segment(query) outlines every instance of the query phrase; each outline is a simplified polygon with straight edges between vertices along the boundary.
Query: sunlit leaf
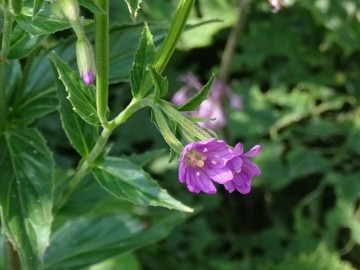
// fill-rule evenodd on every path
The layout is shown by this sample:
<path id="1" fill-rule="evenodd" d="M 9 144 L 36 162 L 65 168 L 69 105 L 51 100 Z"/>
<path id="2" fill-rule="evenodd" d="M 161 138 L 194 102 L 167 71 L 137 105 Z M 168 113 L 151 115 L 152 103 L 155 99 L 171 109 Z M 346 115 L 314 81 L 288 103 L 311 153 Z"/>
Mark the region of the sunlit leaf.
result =
<path id="1" fill-rule="evenodd" d="M 79 115 L 83 119 L 90 124 L 95 125 L 101 125 L 97 115 L 95 89 L 94 85 L 86 85 L 80 77 L 78 73 L 73 71 L 70 66 L 65 63 L 58 57 L 54 54 L 52 61 L 56 68 L 58 72 L 60 80 L 64 83 L 66 90 L 68 93 L 68 98 L 73 106 L 73 108 Z"/>
<path id="2" fill-rule="evenodd" d="M 57 79 L 57 92 L 60 105 L 59 111 L 64 130 L 71 144 L 78 152 L 82 157 L 87 157 L 95 144 L 98 138 L 98 127 L 91 125 L 86 122 L 77 114 L 73 111 L 70 101 L 66 97 L 66 91 L 64 85 Z M 54 69 L 54 74 L 58 73 Z"/>
<path id="3" fill-rule="evenodd" d="M 19 254 L 23 269 L 32 270 L 36 270 L 41 269 L 42 258 L 46 248 L 49 244 L 50 230 L 52 219 L 53 164 L 52 155 L 46 145 L 44 140 L 38 131 L 34 129 L 24 128 L 3 132 L 0 136 L 0 168 L 1 172 L 0 183 L 0 200 L 2 216 L 2 227 L 9 240 L 13 243 Z"/>
<path id="4" fill-rule="evenodd" d="M 157 206 L 184 211 L 190 212 L 193 210 L 186 206 L 169 195 L 166 190 L 161 188 L 154 179 L 153 179 L 139 167 L 124 159 L 118 158 L 112 158 L 108 157 L 97 165 L 93 170 L 94 175 L 96 179 L 103 188 L 115 197 L 123 200 L 127 200 L 135 204 Z"/>
<path id="5" fill-rule="evenodd" d="M 144 86 L 145 82 L 149 79 L 149 72 L 147 66 L 153 62 L 155 58 L 156 54 L 152 36 L 149 29 L 147 25 L 145 25 L 140 42 L 140 45 L 135 55 L 133 66 L 130 72 L 130 80 L 132 92 L 135 97 L 142 97 L 146 95 L 146 91 L 149 91 Z"/>

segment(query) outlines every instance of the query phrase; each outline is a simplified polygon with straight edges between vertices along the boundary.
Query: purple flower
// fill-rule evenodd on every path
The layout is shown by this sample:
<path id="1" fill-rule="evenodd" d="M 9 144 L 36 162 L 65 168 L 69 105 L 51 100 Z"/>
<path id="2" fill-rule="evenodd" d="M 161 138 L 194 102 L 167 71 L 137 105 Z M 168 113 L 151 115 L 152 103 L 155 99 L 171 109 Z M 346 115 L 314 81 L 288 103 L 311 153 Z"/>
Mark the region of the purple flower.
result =
<path id="1" fill-rule="evenodd" d="M 226 164 L 232 171 L 234 176 L 232 180 L 228 182 L 224 183 L 224 187 L 231 193 L 236 189 L 238 191 L 243 194 L 249 193 L 251 189 L 251 185 L 252 177 L 261 175 L 261 172 L 258 166 L 251 161 L 248 157 L 257 156 L 261 151 L 261 145 L 255 145 L 254 147 L 244 154 L 243 153 L 243 145 L 240 143 L 238 143 L 233 150 L 234 157 Z"/>
<path id="2" fill-rule="evenodd" d="M 220 184 L 225 184 L 233 179 L 233 174 L 229 167 L 225 165 L 233 158 L 233 152 L 224 141 L 212 138 L 212 139 L 191 143 L 186 146 L 182 152 L 180 157 L 179 172 L 179 180 L 181 183 L 185 183 L 190 191 L 196 193 L 203 192 L 211 194 L 216 193 L 217 190 L 212 182 L 214 181 Z"/>
<path id="3" fill-rule="evenodd" d="M 88 72 L 84 71 L 82 71 L 82 77 L 84 82 L 89 85 L 90 84 L 92 84 L 94 80 L 94 75 L 92 70 L 90 69 Z"/>

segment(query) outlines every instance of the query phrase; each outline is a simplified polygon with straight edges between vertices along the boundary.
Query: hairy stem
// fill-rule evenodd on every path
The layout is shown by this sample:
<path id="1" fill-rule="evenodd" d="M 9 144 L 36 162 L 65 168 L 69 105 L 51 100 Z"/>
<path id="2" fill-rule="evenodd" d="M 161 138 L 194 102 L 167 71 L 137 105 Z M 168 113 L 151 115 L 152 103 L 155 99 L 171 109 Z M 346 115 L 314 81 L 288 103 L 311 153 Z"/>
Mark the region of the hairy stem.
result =
<path id="1" fill-rule="evenodd" d="M 7 57 L 9 52 L 10 46 L 11 35 L 13 22 L 13 17 L 8 8 L 5 8 L 4 13 L 4 20 L 2 40 L 1 48 L 0 53 L 0 131 L 5 130 L 6 123 L 7 109 L 5 91 L 5 85 L 4 80 L 5 82 L 4 73 L 5 64 L 7 61 Z"/>
<path id="2" fill-rule="evenodd" d="M 95 0 L 95 3 L 102 8 L 106 12 L 103 14 L 95 14 L 95 35 L 96 33 L 95 42 L 96 68 L 96 89 L 97 111 L 100 121 L 104 127 L 108 124 L 107 120 L 108 104 L 108 92 L 109 70 L 109 7 L 109 0 Z"/>
<path id="3" fill-rule="evenodd" d="M 249 8 L 252 0 L 240 0 L 238 8 L 238 18 L 237 22 L 232 29 L 228 38 L 223 54 L 221 62 L 220 71 L 220 79 L 224 85 L 228 82 L 230 68 L 233 55 L 241 35 L 244 28 L 248 13 Z"/>

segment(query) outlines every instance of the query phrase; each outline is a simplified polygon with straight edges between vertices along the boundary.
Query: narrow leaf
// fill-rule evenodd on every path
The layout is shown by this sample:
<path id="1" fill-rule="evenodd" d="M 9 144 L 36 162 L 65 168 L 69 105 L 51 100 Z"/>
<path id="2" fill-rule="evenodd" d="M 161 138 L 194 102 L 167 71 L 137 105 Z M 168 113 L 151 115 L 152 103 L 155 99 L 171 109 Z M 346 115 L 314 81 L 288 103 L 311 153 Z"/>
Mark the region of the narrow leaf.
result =
<path id="1" fill-rule="evenodd" d="M 81 269 L 86 266 L 103 261 L 109 258 L 123 254 L 127 254 L 135 250 L 165 238 L 177 225 L 183 222 L 189 217 L 188 213 L 173 211 L 167 211 L 163 214 L 158 214 L 146 219 L 136 216 L 130 212 L 124 212 L 113 214 L 74 218 L 70 220 L 53 234 L 50 246 L 45 255 L 45 270 L 52 270 L 59 269 L 76 270 Z"/>
<path id="2" fill-rule="evenodd" d="M 108 157 L 97 165 L 93 170 L 94 175 L 96 179 L 103 188 L 115 197 L 123 200 L 127 200 L 135 204 L 144 205 L 148 205 L 164 207 L 188 212 L 192 212 L 192 209 L 186 206 L 169 195 L 166 190 L 162 189 L 154 179 L 153 179 L 139 167 L 124 159 L 118 158 L 112 158 Z"/>
<path id="3" fill-rule="evenodd" d="M 10 49 L 8 57 L 10 59 L 20 59 L 25 57 L 32 51 L 37 47 L 41 45 L 43 41 L 47 38 L 47 35 L 33 35 L 23 29 L 16 24 L 13 31 L 12 30 Z"/>
<path id="4" fill-rule="evenodd" d="M 5 132 L 0 135 L 0 169 L 1 173 L 0 182 L 0 191 L 1 221 L 3 230 L 18 252 L 22 265 L 23 269 L 30 270 L 36 270 L 41 269 L 42 257 L 49 242 L 52 217 L 53 164 L 52 155 L 47 147 L 43 138 L 37 130 L 33 129 L 24 128 Z"/>
<path id="5" fill-rule="evenodd" d="M 33 15 L 32 13 L 33 18 L 35 18 L 39 12 L 42 7 L 43 7 L 45 0 L 34 0 L 33 9 Z"/>
<path id="6" fill-rule="evenodd" d="M 87 85 L 83 82 L 78 73 L 73 71 L 69 65 L 65 63 L 58 57 L 54 54 L 52 61 L 55 66 L 57 70 L 59 75 L 59 79 L 63 82 L 68 93 L 68 98 L 73 106 L 73 108 L 79 115 L 83 119 L 90 124 L 98 126 L 100 122 L 97 115 L 96 105 L 95 88 L 93 85 Z"/>
<path id="7" fill-rule="evenodd" d="M 11 13 L 15 16 L 19 15 L 20 13 L 21 15 L 21 11 L 23 6 L 23 0 L 9 0 L 9 9 Z"/>
<path id="8" fill-rule="evenodd" d="M 82 157 L 87 157 L 95 144 L 98 138 L 98 127 L 91 125 L 86 122 L 77 114 L 73 110 L 69 101 L 66 97 L 66 91 L 64 85 L 57 79 L 57 92 L 60 105 L 59 110 L 63 128 L 71 144 Z M 57 73 L 56 69 L 53 65 L 54 73 L 55 74 Z"/>
<path id="9" fill-rule="evenodd" d="M 153 84 L 155 87 L 155 95 L 156 99 L 165 96 L 168 91 L 168 82 L 167 78 L 162 76 L 156 71 L 154 67 L 150 66 L 148 66 L 152 78 Z"/>
<path id="10" fill-rule="evenodd" d="M 87 9 L 93 13 L 101 14 L 105 14 L 105 11 L 95 3 L 94 4 L 94 0 L 80 0 L 79 3 L 79 4 Z"/>
<path id="11" fill-rule="evenodd" d="M 128 7 L 130 14 L 131 17 L 134 22 L 136 19 L 137 13 L 140 7 L 140 3 L 143 2 L 140 0 L 125 0 L 126 3 Z"/>
<path id="12" fill-rule="evenodd" d="M 197 93 L 185 103 L 182 105 L 177 107 L 181 111 L 191 111 L 195 109 L 207 98 L 210 91 L 215 78 L 214 74 L 213 73 L 210 79 L 207 84 L 203 86 L 201 90 Z"/>
<path id="13" fill-rule="evenodd" d="M 138 97 L 136 98 L 145 97 L 147 89 L 143 87 L 145 83 L 149 79 L 149 72 L 147 69 L 147 65 L 152 64 L 155 58 L 156 54 L 152 36 L 148 27 L 146 23 L 144 28 L 140 42 L 140 46 L 135 55 L 134 63 L 132 68 L 130 72 L 130 80 L 133 96 Z"/>
<path id="14" fill-rule="evenodd" d="M 143 24 L 133 24 L 129 25 L 125 25 L 115 26 L 110 29 L 110 65 L 111 67 L 109 77 L 111 85 L 112 84 L 120 82 L 130 82 L 130 74 L 129 70 L 131 70 L 134 60 L 135 54 L 139 46 L 141 34 L 143 30 Z M 165 36 L 167 25 L 163 24 L 163 25 L 158 24 L 151 27 L 154 36 L 153 40 L 154 40 L 155 45 L 160 44 L 163 40 Z"/>
<path id="15" fill-rule="evenodd" d="M 71 28 L 70 22 L 65 18 L 55 17 L 52 12 L 50 3 L 46 1 L 42 6 L 35 18 L 32 8 L 24 6 L 20 15 L 15 17 L 17 24 L 22 28 L 31 34 L 34 35 L 52 34 L 59 31 Z M 81 19 L 82 24 L 85 25 L 91 24 L 92 20 Z M 40 2 L 44 0 L 36 0 Z"/>

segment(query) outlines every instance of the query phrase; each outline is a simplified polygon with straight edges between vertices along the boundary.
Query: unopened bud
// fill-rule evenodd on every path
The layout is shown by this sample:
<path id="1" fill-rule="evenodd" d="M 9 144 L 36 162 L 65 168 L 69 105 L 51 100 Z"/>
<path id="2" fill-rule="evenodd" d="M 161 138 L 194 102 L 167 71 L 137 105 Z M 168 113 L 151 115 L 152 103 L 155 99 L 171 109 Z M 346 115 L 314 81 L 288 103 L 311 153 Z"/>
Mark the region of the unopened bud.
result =
<path id="1" fill-rule="evenodd" d="M 76 44 L 76 50 L 77 62 L 78 68 L 83 80 L 86 84 L 92 84 L 94 80 L 96 72 L 95 63 L 95 59 L 93 50 L 92 46 L 88 40 L 84 37 L 85 38 L 79 38 Z"/>
<path id="2" fill-rule="evenodd" d="M 79 19 L 79 5 L 77 1 L 78 0 L 60 0 L 62 9 L 62 11 L 67 18 L 71 21 L 75 21 Z"/>

